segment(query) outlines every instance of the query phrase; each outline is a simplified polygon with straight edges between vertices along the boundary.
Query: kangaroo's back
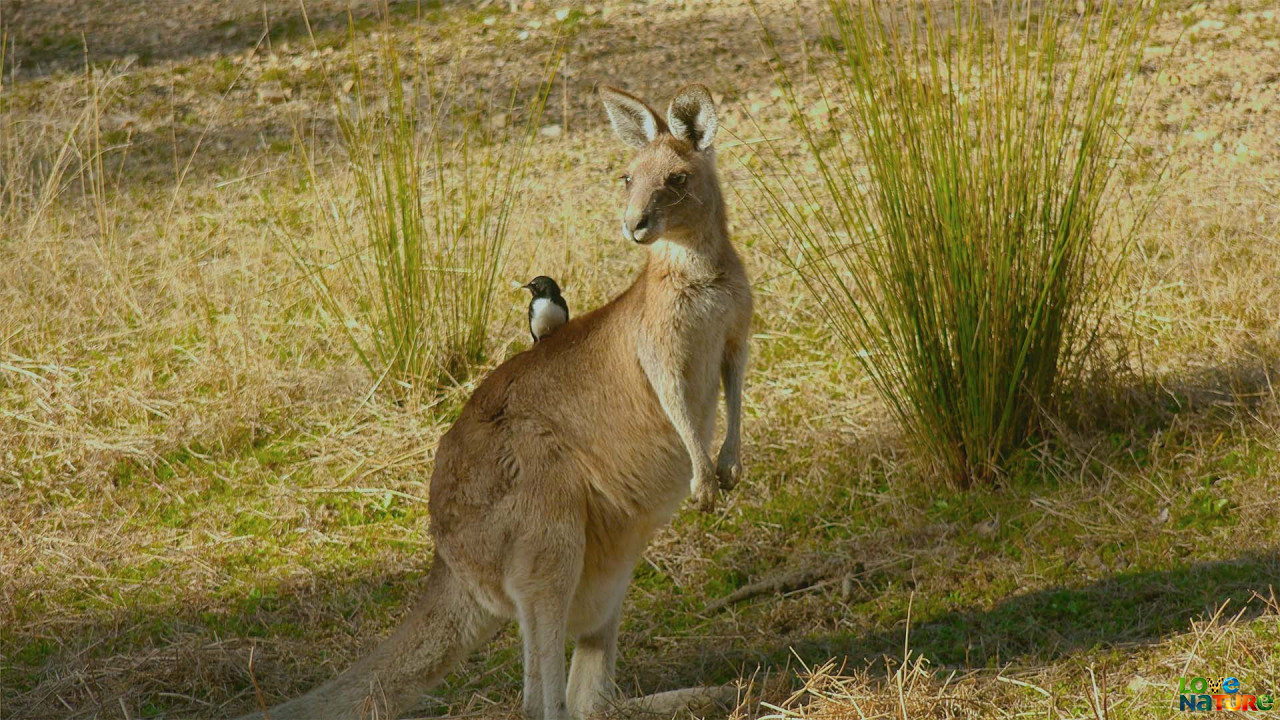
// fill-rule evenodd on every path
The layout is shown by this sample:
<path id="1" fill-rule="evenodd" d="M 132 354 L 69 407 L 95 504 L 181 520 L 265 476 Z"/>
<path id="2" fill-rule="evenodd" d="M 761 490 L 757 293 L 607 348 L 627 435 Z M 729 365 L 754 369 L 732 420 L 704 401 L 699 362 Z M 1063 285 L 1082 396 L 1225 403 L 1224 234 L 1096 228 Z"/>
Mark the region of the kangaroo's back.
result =
<path id="1" fill-rule="evenodd" d="M 516 612 L 504 588 L 513 543 L 520 541 L 521 526 L 551 505 L 574 516 L 569 520 L 601 539 L 585 550 L 594 557 L 620 542 L 642 544 L 654 527 L 666 521 L 684 495 L 690 465 L 677 435 L 637 357 L 637 336 L 643 293 L 638 281 L 607 305 L 573 320 L 526 351 L 506 361 L 482 382 L 438 447 L 428 500 L 438 555 L 457 566 L 472 569 L 469 577 L 488 606 L 503 615 Z"/>

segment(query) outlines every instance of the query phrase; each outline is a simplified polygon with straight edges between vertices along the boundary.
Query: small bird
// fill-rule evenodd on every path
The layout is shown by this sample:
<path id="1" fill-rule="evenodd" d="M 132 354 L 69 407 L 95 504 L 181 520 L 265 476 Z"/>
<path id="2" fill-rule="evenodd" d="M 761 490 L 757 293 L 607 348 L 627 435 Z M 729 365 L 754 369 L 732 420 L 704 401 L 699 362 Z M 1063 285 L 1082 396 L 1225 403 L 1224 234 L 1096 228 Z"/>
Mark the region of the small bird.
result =
<path id="1" fill-rule="evenodd" d="M 529 329 L 534 342 L 538 342 L 553 333 L 569 319 L 568 305 L 561 295 L 560 289 L 552 278 L 545 276 L 538 276 L 523 287 L 531 292 L 532 296 L 528 311 Z"/>

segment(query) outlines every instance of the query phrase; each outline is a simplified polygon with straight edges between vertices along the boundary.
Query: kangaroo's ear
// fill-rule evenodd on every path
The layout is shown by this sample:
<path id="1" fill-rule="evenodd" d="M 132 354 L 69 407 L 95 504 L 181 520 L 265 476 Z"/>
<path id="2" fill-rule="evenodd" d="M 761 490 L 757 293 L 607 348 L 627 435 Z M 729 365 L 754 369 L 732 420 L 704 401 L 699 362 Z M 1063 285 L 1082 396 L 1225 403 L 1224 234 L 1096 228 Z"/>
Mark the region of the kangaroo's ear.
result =
<path id="1" fill-rule="evenodd" d="M 626 92 L 607 86 L 601 86 L 599 92 L 615 132 L 623 142 L 638 149 L 646 146 L 667 129 L 660 117 L 642 100 Z"/>
<path id="2" fill-rule="evenodd" d="M 704 150 L 711 147 L 718 125 L 714 104 L 710 93 L 706 87 L 700 84 L 693 84 L 683 88 L 672 101 L 668 110 L 668 122 L 671 134 L 676 137 L 687 141 L 699 150 Z"/>

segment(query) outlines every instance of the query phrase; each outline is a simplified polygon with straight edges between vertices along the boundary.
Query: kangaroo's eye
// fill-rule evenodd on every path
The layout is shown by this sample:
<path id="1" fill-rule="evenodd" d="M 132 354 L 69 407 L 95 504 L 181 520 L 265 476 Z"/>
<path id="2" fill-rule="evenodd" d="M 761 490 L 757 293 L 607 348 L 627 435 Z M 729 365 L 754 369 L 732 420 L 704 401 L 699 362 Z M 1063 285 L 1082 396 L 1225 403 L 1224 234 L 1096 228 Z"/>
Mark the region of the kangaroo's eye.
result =
<path id="1" fill-rule="evenodd" d="M 625 187 L 630 187 L 632 179 L 630 175 L 629 174 L 621 176 L 621 180 L 623 181 Z"/>
<path id="2" fill-rule="evenodd" d="M 683 173 L 671 175 L 667 180 L 667 185 L 674 188 L 684 187 L 687 179 L 687 174 Z"/>

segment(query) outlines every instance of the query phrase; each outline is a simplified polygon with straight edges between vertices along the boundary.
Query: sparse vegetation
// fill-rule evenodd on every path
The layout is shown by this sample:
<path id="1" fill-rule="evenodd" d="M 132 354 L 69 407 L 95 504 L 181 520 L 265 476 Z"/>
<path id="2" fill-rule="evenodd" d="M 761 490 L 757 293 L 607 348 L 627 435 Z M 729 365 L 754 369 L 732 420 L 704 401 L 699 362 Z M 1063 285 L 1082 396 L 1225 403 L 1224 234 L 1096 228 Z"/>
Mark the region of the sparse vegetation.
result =
<path id="1" fill-rule="evenodd" d="M 619 680 L 627 695 L 741 680 L 752 683 L 739 714 L 851 718 L 1175 718 L 1175 677 L 1237 673 L 1248 690 L 1280 690 L 1280 618 L 1271 589 L 1280 585 L 1280 404 L 1273 386 L 1280 357 L 1276 181 L 1280 168 L 1276 9 L 1267 1 L 1170 2 L 1160 10 L 1135 83 L 1143 104 L 1118 169 L 1123 188 L 1143 197 L 1170 156 L 1182 172 L 1137 234 L 1107 310 L 1130 328 L 1128 363 L 1084 390 L 1088 413 L 1009 460 L 999 483 L 950 488 L 912 451 L 858 357 L 833 338 L 822 309 L 752 216 L 769 208 L 748 166 L 767 137 L 800 168 L 808 159 L 759 44 L 752 9 L 730 3 L 594 3 L 563 14 L 574 25 L 509 226 L 504 282 L 546 273 L 559 278 L 576 313 L 598 306 L 627 284 L 641 259 L 617 234 L 617 178 L 624 158 L 591 91 L 598 81 L 665 98 L 690 79 L 709 84 L 721 109 L 720 164 L 736 240 L 754 280 L 757 311 L 744 420 L 745 479 L 714 516 L 682 511 L 644 555 L 624 609 Z M 523 294 L 494 295 L 487 358 L 468 380 L 421 397 L 381 391 L 293 252 L 314 229 L 314 248 L 331 251 L 316 195 L 341 203 L 360 232 L 357 190 L 325 80 L 377 72 L 384 33 L 395 36 L 406 66 L 456 81 L 456 100 L 532 98 L 560 33 L 557 7 L 399 3 L 388 28 L 371 8 L 356 8 L 353 39 L 344 0 L 309 0 L 314 47 L 294 3 L 26 3 L 0 7 L 9 42 L 0 102 L 0 608 L 0 718 L 224 718 L 305 690 L 370 648 L 408 607 L 431 560 L 426 493 L 435 445 L 482 373 L 526 343 Z M 417 708 L 420 716 L 514 717 L 520 705 L 520 640 L 508 629 Z M 762 4 L 759 18 L 781 41 L 798 32 L 816 59 L 842 46 L 813 6 Z M 823 104 L 807 74 L 794 83 L 813 122 L 848 108 Z M 481 130 L 514 153 L 523 132 L 518 112 Z M 779 42 L 789 68 L 803 62 L 801 42 Z M 92 119 L 85 45 L 101 100 Z M 357 297 L 331 274 L 342 302 Z"/>

